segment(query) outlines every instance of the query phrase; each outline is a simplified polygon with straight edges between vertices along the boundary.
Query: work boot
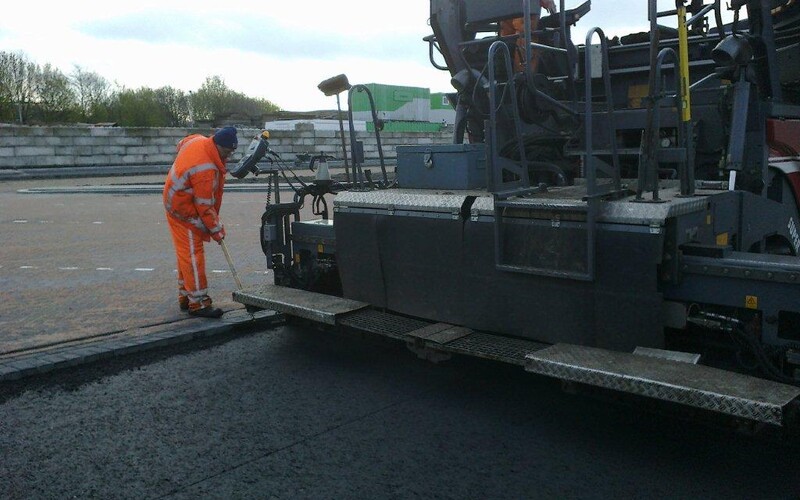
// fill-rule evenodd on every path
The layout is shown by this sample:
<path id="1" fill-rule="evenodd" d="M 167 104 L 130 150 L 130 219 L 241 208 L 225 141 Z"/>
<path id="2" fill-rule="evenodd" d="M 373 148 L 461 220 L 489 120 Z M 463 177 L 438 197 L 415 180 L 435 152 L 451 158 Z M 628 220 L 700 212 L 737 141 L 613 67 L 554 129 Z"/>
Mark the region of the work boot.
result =
<path id="1" fill-rule="evenodd" d="M 194 316 L 208 318 L 220 318 L 224 313 L 223 309 L 209 306 L 193 309 L 189 309 L 189 315 Z"/>

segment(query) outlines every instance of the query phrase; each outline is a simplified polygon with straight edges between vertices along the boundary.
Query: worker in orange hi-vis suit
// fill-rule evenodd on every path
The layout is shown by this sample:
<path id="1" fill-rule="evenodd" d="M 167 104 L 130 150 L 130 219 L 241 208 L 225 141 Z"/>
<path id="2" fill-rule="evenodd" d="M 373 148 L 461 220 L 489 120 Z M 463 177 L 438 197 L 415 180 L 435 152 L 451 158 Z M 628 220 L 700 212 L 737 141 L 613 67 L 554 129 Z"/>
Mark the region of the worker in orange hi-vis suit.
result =
<path id="1" fill-rule="evenodd" d="M 525 54 L 524 23 L 524 19 L 520 16 L 519 18 L 507 19 L 500 21 L 499 26 L 499 36 L 518 35 L 517 45 L 517 49 L 514 53 L 514 72 L 520 72 L 524 69 L 522 61 Z M 540 0 L 540 6 L 548 11 L 551 15 L 557 12 L 554 0 Z M 539 15 L 531 14 L 531 31 L 535 31 L 538 25 Z M 538 58 L 533 54 L 531 64 L 531 71 L 535 72 L 538 65 Z"/>
<path id="2" fill-rule="evenodd" d="M 190 315 L 219 319 L 224 312 L 220 309 L 212 306 L 212 301 L 207 292 L 208 286 L 205 271 L 204 243 L 213 239 L 219 243 L 225 236 L 225 230 L 219 217 L 226 171 L 226 160 L 238 146 L 236 128 L 224 127 L 210 137 L 194 134 L 182 139 L 177 146 L 177 156 L 167 176 L 163 192 L 163 202 L 177 257 L 179 294 L 178 298 L 180 309 L 188 311 Z"/>

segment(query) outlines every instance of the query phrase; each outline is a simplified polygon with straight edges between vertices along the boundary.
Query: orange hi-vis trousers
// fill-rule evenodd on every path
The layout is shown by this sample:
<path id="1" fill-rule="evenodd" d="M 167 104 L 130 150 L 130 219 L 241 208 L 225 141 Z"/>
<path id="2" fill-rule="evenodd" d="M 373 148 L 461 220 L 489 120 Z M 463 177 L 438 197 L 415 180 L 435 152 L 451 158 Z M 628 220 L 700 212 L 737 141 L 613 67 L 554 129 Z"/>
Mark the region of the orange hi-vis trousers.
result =
<path id="1" fill-rule="evenodd" d="M 179 290 L 179 302 L 188 300 L 189 309 L 193 310 L 211 305 L 211 300 L 208 296 L 207 281 L 205 270 L 204 241 L 204 235 L 198 231 L 188 228 L 167 214 L 166 220 L 168 221 L 177 257 L 177 275 Z"/>

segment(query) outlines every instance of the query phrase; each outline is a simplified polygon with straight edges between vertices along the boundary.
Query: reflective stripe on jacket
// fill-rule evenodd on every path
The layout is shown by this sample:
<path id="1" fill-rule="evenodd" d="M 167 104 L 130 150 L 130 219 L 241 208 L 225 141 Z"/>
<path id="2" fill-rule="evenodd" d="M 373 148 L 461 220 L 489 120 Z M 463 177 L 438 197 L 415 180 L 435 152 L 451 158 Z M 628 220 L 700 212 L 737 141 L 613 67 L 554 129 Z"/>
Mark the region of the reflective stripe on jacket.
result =
<path id="1" fill-rule="evenodd" d="M 208 241 L 210 235 L 221 231 L 222 227 L 219 217 L 226 171 L 226 166 L 220 157 L 212 138 L 196 134 L 183 138 L 177 145 L 177 156 L 167 176 L 163 192 L 163 200 L 166 212 L 185 226 L 197 230 L 204 235 L 204 239 Z"/>

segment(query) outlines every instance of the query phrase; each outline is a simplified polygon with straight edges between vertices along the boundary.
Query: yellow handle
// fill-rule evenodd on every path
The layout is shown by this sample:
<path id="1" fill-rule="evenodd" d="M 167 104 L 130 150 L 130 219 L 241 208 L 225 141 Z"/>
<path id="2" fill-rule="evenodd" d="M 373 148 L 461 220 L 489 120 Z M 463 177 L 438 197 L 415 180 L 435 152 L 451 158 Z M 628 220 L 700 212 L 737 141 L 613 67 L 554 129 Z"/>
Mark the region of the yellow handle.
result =
<path id="1" fill-rule="evenodd" d="M 678 5 L 677 9 L 679 42 L 679 60 L 680 82 L 682 91 L 681 116 L 683 122 L 689 122 L 691 118 L 690 83 L 688 52 L 688 31 L 686 23 L 686 7 L 682 5 Z"/>

